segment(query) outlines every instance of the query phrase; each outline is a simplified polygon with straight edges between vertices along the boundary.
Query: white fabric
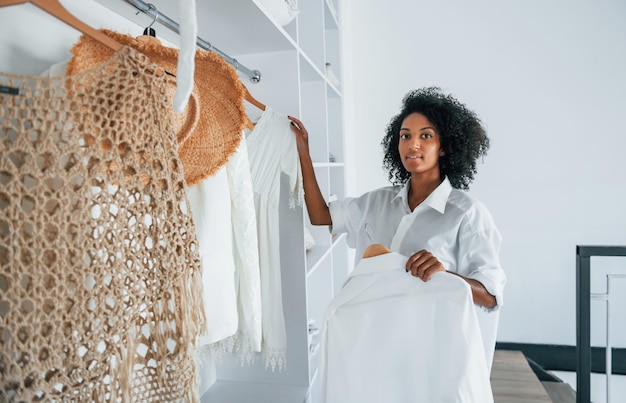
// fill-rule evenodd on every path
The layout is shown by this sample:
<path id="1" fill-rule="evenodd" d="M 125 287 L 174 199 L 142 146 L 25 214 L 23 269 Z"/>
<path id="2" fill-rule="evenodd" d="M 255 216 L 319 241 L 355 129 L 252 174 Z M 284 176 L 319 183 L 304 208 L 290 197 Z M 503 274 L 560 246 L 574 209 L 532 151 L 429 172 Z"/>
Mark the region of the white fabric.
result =
<path id="1" fill-rule="evenodd" d="M 299 13 L 299 11 L 294 0 L 260 0 L 260 4 L 267 12 L 279 25 L 284 26 L 289 24 Z"/>
<path id="2" fill-rule="evenodd" d="M 230 158 L 226 166 L 231 198 L 233 238 L 234 243 L 235 277 L 239 323 L 237 333 L 225 340 L 219 342 L 218 349 L 222 352 L 235 352 L 241 362 L 249 364 L 253 361 L 254 353 L 261 352 L 262 332 L 262 309 L 260 267 L 256 215 L 251 175 L 246 140 L 242 139 L 236 152 Z"/>
<path id="3" fill-rule="evenodd" d="M 195 53 L 196 53 L 197 31 L 196 4 L 195 0 L 177 0 L 180 19 L 179 25 L 180 45 L 180 49 L 177 62 L 177 75 L 176 79 L 177 83 L 176 91 L 174 97 L 174 108 L 177 112 L 182 113 L 186 106 L 194 85 Z"/>
<path id="4" fill-rule="evenodd" d="M 235 269 L 232 244 L 231 203 L 226 168 L 222 167 L 216 174 L 205 179 L 196 185 L 187 188 L 187 195 L 191 208 L 196 229 L 202 268 L 203 299 L 207 321 L 207 332 L 200 337 L 198 345 L 200 346 L 213 343 L 232 335 L 237 331 L 238 319 L 234 275 Z"/>
<path id="5" fill-rule="evenodd" d="M 254 352 L 261 352 L 262 328 L 261 287 L 255 204 L 246 142 L 243 138 L 236 151 L 216 174 L 189 188 L 187 192 L 197 229 L 200 251 L 203 262 L 203 278 L 205 307 L 209 333 L 200 339 L 198 354 L 201 361 L 212 359 L 219 360 L 226 351 L 236 354 L 242 362 L 251 363 Z"/>
<path id="6" fill-rule="evenodd" d="M 347 242 L 352 247 L 356 247 L 356 265 L 367 246 L 374 243 L 383 244 L 393 251 L 408 256 L 423 249 L 427 250 L 440 260 L 446 269 L 481 282 L 490 294 L 495 295 L 497 302 L 496 310 L 503 304 L 503 293 L 506 277 L 500 263 L 499 254 L 501 242 L 501 236 L 489 212 L 483 204 L 465 192 L 453 189 L 447 177 L 412 213 L 408 206 L 408 185 L 384 187 L 365 194 L 358 198 L 348 198 L 344 200 L 330 203 L 333 233 L 347 232 Z"/>
<path id="7" fill-rule="evenodd" d="M 488 369 L 485 359 L 480 332 L 469 285 L 459 277 L 443 272 L 435 273 L 427 283 L 406 274 L 404 266 L 408 257 L 395 252 L 374 257 L 362 259 L 327 309 L 322 329 L 319 372 L 322 403 L 439 402 L 493 403 Z"/>
<path id="8" fill-rule="evenodd" d="M 303 203 L 302 175 L 294 135 L 290 128 L 290 122 L 287 117 L 267 106 L 253 129 L 248 135 L 247 142 L 257 218 L 262 295 L 263 335 L 262 351 L 266 367 L 282 369 L 286 364 L 286 347 L 287 343 L 282 298 L 279 221 L 279 214 L 281 174 L 286 174 L 289 178 L 290 208 Z M 296 268 L 284 268 L 288 270 Z"/>
<path id="9" fill-rule="evenodd" d="M 489 372 L 491 372 L 495 350 L 499 320 L 500 310 L 487 310 L 475 304 L 477 317 L 482 336 L 484 349 Z"/>
<path id="10" fill-rule="evenodd" d="M 63 61 L 58 63 L 51 65 L 48 69 L 41 73 L 42 78 L 43 77 L 58 77 L 65 76 L 67 73 L 67 66 L 69 62 L 70 61 Z"/>

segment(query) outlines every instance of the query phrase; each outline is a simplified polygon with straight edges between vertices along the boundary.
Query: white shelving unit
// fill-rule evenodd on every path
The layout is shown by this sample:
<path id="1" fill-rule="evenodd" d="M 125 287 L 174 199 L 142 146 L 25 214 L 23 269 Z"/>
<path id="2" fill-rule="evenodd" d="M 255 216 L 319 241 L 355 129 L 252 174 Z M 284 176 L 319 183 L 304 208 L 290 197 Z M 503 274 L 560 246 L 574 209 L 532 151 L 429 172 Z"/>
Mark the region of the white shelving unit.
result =
<path id="1" fill-rule="evenodd" d="M 249 11 L 239 14 L 228 31 L 232 38 L 223 45 L 216 44 L 223 32 L 206 33 L 207 38 L 215 38 L 215 45 L 247 66 L 262 71 L 262 81 L 258 84 L 249 84 L 248 88 L 256 98 L 284 114 L 298 116 L 305 124 L 310 134 L 310 148 L 320 187 L 327 200 L 333 195 L 344 198 L 343 119 L 341 88 L 326 78 L 326 63 L 330 63 L 336 76 L 340 75 L 341 68 L 340 25 L 333 5 L 326 0 L 301 0 L 298 5 L 300 12 L 294 21 L 283 27 L 276 24 L 264 7 L 262 1 L 236 0 L 229 6 L 235 9 L 250 7 Z M 326 307 L 346 277 L 348 261 L 345 237 L 331 237 L 327 227 L 312 227 L 304 209 L 290 210 L 287 204 L 288 197 L 284 195 L 281 207 L 281 257 L 284 311 L 288 338 L 287 369 L 281 373 L 266 371 L 260 361 L 250 367 L 241 367 L 237 362 L 228 360 L 217 366 L 216 381 L 203 396 L 202 403 L 233 402 L 315 402 L 318 358 L 319 335 L 309 335 L 308 325 L 311 320 L 320 327 Z M 315 241 L 315 246 L 307 252 L 304 245 L 304 226 L 309 229 Z M 248 41 L 253 37 L 258 42 L 254 47 Z M 260 113 L 253 109 L 248 112 L 252 115 Z M 241 44 L 235 43 L 235 37 L 239 37 Z M 216 19 L 218 9 L 212 9 Z M 262 39 L 257 32 L 265 32 Z"/>
<path id="2" fill-rule="evenodd" d="M 260 71 L 263 77 L 259 83 L 253 83 L 243 74 L 240 78 L 256 99 L 285 115 L 298 116 L 305 124 L 310 134 L 310 149 L 321 190 L 326 199 L 345 197 L 344 140 L 343 104 L 340 81 L 333 80 L 341 74 L 340 17 L 337 13 L 338 0 L 299 0 L 298 5 L 299 13 L 293 21 L 285 26 L 280 26 L 262 0 L 197 0 L 198 35 L 250 69 Z M 228 358 L 210 370 L 201 370 L 202 403 L 244 402 L 267 403 L 316 402 L 319 336 L 309 335 L 308 326 L 312 320 L 320 328 L 326 307 L 347 276 L 348 254 L 345 236 L 331 237 L 327 227 L 312 227 L 304 208 L 288 208 L 288 194 L 281 196 L 281 263 L 283 302 L 288 343 L 287 369 L 279 373 L 266 370 L 260 359 L 252 366 L 242 366 L 233 359 Z M 144 26 L 150 19 L 122 0 L 95 0 L 126 18 Z M 151 0 L 158 10 L 175 21 L 179 21 L 176 2 L 165 0 Z M 157 36 L 174 44 L 179 44 L 179 36 L 155 23 Z M 309 251 L 305 251 L 304 234 L 305 225 L 315 239 L 315 246 Z M 248 104 L 248 115 L 254 120 L 261 112 Z M 327 63 L 333 71 L 327 76 Z"/>

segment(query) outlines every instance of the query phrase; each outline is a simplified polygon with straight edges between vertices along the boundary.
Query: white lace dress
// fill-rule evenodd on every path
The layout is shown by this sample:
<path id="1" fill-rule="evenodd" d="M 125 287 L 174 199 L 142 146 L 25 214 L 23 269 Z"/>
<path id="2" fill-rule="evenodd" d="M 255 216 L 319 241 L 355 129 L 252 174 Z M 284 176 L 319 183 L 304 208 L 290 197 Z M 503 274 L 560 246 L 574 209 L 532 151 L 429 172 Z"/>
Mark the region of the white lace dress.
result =
<path id="1" fill-rule="evenodd" d="M 252 132 L 248 134 L 247 141 L 257 221 L 261 278 L 261 289 L 263 312 L 263 337 L 262 352 L 266 367 L 282 369 L 286 366 L 286 350 L 287 342 L 282 300 L 279 221 L 279 214 L 281 174 L 286 174 L 289 178 L 290 207 L 303 204 L 302 174 L 294 135 L 290 128 L 290 122 L 286 117 L 268 106 L 259 119 Z"/>

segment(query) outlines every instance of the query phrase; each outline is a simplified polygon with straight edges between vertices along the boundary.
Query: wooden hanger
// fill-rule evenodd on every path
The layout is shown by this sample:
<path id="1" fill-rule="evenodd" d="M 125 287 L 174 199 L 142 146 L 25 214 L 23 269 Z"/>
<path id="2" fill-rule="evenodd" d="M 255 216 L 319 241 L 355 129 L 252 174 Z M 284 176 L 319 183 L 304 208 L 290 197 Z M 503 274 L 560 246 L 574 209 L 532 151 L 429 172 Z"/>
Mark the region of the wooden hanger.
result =
<path id="1" fill-rule="evenodd" d="M 250 103 L 263 111 L 267 110 L 266 109 L 266 106 L 262 103 L 254 98 L 249 91 L 245 85 L 244 86 L 244 95 L 245 93 L 244 99 Z"/>
<path id="2" fill-rule="evenodd" d="M 0 7 L 4 7 L 26 3 L 30 3 L 35 5 L 41 9 L 52 15 L 86 35 L 87 35 L 109 47 L 115 51 L 119 50 L 122 46 L 121 44 L 83 22 L 74 16 L 62 6 L 59 0 L 0 0 Z"/>
<path id="3" fill-rule="evenodd" d="M 253 97 L 246 86 L 244 85 L 243 84 L 244 90 L 244 99 L 261 110 L 264 111 L 266 110 L 266 106 L 262 103 Z M 253 130 L 255 126 L 255 123 L 251 121 L 251 120 L 246 114 L 245 121 L 245 127 L 249 129 L 249 130 Z"/>
<path id="4" fill-rule="evenodd" d="M 255 123 L 251 121 L 251 120 L 246 114 L 244 124 L 246 129 L 253 130 L 255 127 Z"/>

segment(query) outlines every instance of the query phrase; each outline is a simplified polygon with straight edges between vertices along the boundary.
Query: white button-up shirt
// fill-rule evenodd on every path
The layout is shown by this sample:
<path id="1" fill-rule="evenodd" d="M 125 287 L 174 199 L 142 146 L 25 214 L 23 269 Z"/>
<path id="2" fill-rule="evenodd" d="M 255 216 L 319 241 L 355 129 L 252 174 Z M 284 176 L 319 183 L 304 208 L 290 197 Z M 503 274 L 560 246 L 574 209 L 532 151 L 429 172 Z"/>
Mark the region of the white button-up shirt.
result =
<path id="1" fill-rule="evenodd" d="M 327 309 L 322 328 L 319 371 L 321 403 L 436 402 L 477 403 L 493 403 L 493 397 L 489 379 L 489 370 L 482 342 L 481 333 L 469 284 L 457 276 L 441 272 L 435 273 L 428 282 L 419 281 L 406 274 L 404 268 L 407 257 L 395 252 L 362 259 Z"/>
<path id="2" fill-rule="evenodd" d="M 441 262 L 446 269 L 476 280 L 483 284 L 489 293 L 496 297 L 497 304 L 496 308 L 503 305 L 503 289 L 506 282 L 506 277 L 500 263 L 499 255 L 501 236 L 495 225 L 491 215 L 485 206 L 466 192 L 453 188 L 447 178 L 420 204 L 411 212 L 408 203 L 408 192 L 409 182 L 403 186 L 389 186 L 369 192 L 357 198 L 350 198 L 330 203 L 330 211 L 332 219 L 332 234 L 347 232 L 347 241 L 350 246 L 356 248 L 356 265 L 369 244 L 378 243 L 388 246 L 391 251 L 409 256 L 423 249 L 428 250 Z"/>

